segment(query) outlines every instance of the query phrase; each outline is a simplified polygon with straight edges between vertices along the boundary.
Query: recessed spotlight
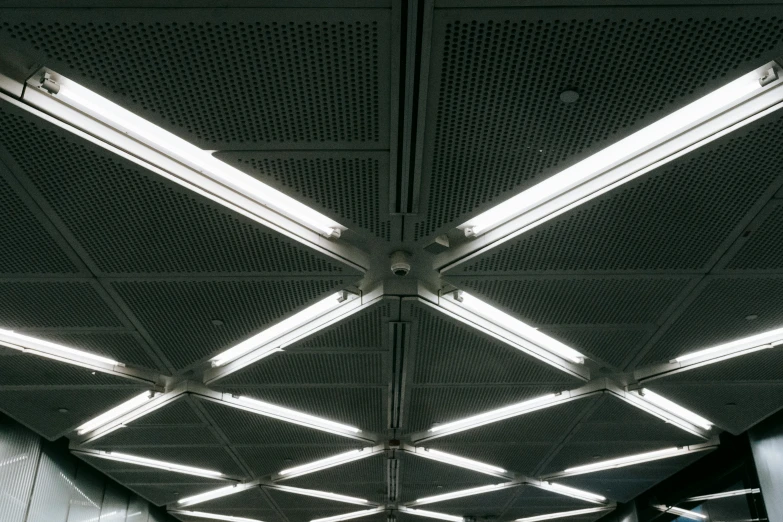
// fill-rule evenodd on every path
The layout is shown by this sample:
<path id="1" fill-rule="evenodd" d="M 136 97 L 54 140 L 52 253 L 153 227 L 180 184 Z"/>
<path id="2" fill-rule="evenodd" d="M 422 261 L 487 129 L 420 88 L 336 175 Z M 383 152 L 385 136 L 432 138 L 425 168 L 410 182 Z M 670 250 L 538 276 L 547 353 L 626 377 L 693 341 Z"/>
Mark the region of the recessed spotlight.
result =
<path id="1" fill-rule="evenodd" d="M 751 321 L 755 320 L 759 317 L 758 316 L 757 314 L 750 314 L 752 315 L 747 315 L 745 318 L 746 320 Z"/>
<path id="2" fill-rule="evenodd" d="M 62 414 L 66 414 L 70 412 L 69 411 L 67 408 L 58 408 L 57 411 Z"/>
<path id="3" fill-rule="evenodd" d="M 218 319 L 212 319 L 211 321 L 212 325 L 217 326 L 223 326 L 224 324 L 224 322 L 222 320 Z"/>
<path id="4" fill-rule="evenodd" d="M 560 93 L 560 98 L 561 102 L 568 104 L 576 102 L 580 98 L 580 94 L 574 90 L 566 90 Z"/>

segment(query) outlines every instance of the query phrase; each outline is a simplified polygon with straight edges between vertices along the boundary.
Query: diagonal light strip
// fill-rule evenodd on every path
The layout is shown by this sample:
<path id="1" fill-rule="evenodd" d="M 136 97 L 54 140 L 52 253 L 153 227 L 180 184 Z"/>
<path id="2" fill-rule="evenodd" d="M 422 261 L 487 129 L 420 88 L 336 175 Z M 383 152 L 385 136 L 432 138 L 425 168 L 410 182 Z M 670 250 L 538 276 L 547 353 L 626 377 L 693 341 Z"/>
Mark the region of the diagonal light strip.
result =
<path id="1" fill-rule="evenodd" d="M 222 487 L 202 493 L 177 500 L 177 505 L 180 507 L 187 507 L 215 499 L 236 494 L 258 487 L 258 484 L 254 482 L 249 483 L 233 484 L 233 485 Z"/>
<path id="2" fill-rule="evenodd" d="M 448 521 L 449 522 L 464 522 L 464 517 L 447 514 L 425 510 L 411 508 L 404 506 L 399 506 L 399 512 L 422 517 L 431 518 Z"/>
<path id="3" fill-rule="evenodd" d="M 429 459 L 478 472 L 498 477 L 507 477 L 509 474 L 505 469 L 489 464 L 440 451 L 432 449 L 420 447 L 405 447 L 404 450 L 416 456 Z"/>
<path id="4" fill-rule="evenodd" d="M 202 518 L 212 520 L 231 522 L 264 522 L 260 520 L 241 517 L 195 511 L 177 510 L 167 511 L 171 514 L 187 516 L 197 518 Z"/>
<path id="5" fill-rule="evenodd" d="M 416 499 L 415 501 L 407 504 L 409 506 L 416 506 L 440 502 L 452 499 L 459 498 L 493 492 L 510 487 L 514 487 L 522 484 L 519 482 L 509 482 L 505 483 L 494 484 L 467 489 L 454 491 L 438 495 Z"/>
<path id="6" fill-rule="evenodd" d="M 712 429 L 713 423 L 693 412 L 646 388 L 635 390 L 626 391 L 619 389 L 611 389 L 612 393 L 631 405 L 683 430 L 705 439 L 709 438 L 708 432 Z"/>
<path id="7" fill-rule="evenodd" d="M 736 496 L 741 496 L 760 493 L 760 488 L 745 488 L 747 489 L 736 490 L 704 495 L 696 496 L 684 499 L 682 502 L 695 502 L 726 498 Z"/>
<path id="8" fill-rule="evenodd" d="M 194 467 L 133 455 L 113 451 L 95 450 L 74 450 L 73 453 L 80 454 L 86 456 L 121 462 L 146 467 L 173 472 L 216 479 L 226 479 L 225 475 L 218 471 Z"/>
<path id="9" fill-rule="evenodd" d="M 457 226 L 469 236 L 481 235 L 508 222 L 511 226 L 505 232 L 522 229 L 565 207 L 571 208 L 586 201 L 602 189 L 613 188 L 634 178 L 653 166 L 658 166 L 679 152 L 699 144 L 719 133 L 751 118 L 783 101 L 783 93 L 778 65 L 771 62 L 714 91 L 549 178 Z"/>
<path id="10" fill-rule="evenodd" d="M 439 302 L 441 307 L 469 321 L 476 323 L 489 323 L 493 326 L 491 330 L 517 349 L 538 354 L 542 350 L 574 364 L 584 364 L 584 355 L 574 349 L 528 325 L 520 320 L 485 302 L 471 294 L 460 290 L 442 295 Z"/>
<path id="11" fill-rule="evenodd" d="M 77 429 L 77 433 L 81 435 L 93 430 L 130 412 L 147 403 L 155 397 L 155 393 L 147 391 L 113 408 L 81 425 Z"/>
<path id="12" fill-rule="evenodd" d="M 372 504 L 372 503 L 365 499 L 323 491 L 280 485 L 265 486 L 265 487 L 289 493 L 307 496 L 340 502 L 363 505 Z"/>
<path id="13" fill-rule="evenodd" d="M 78 83 L 49 71 L 50 76 L 56 80 L 60 90 L 54 94 L 40 87 L 42 72 L 29 81 L 24 100 L 58 117 L 163 170 L 184 178 L 189 183 L 208 192 L 216 192 L 215 185 L 222 186 L 259 205 L 271 209 L 279 215 L 326 237 L 338 237 L 345 227 L 308 206 L 216 158 L 208 151 L 201 149 L 170 132 L 112 102 Z M 238 207 L 243 207 L 240 200 Z M 85 116 L 94 121 L 89 122 Z"/>
<path id="14" fill-rule="evenodd" d="M 376 508 L 360 511 L 353 512 L 322 518 L 314 519 L 309 522 L 337 522 L 359 518 L 365 517 L 385 511 L 387 509 L 382 506 Z"/>
<path id="15" fill-rule="evenodd" d="M 319 471 L 376 455 L 382 453 L 385 449 L 383 445 L 379 445 L 371 448 L 365 448 L 354 450 L 290 468 L 284 469 L 277 473 L 276 480 L 283 480 L 292 478 Z"/>
<path id="16" fill-rule="evenodd" d="M 516 519 L 516 522 L 536 522 L 561 518 L 565 518 L 576 517 L 582 515 L 607 511 L 615 509 L 614 504 L 609 506 L 581 509 L 562 512 L 551 513 Z"/>
<path id="17" fill-rule="evenodd" d="M 553 483 L 548 481 L 542 481 L 530 484 L 535 487 L 573 498 L 579 499 L 594 503 L 606 503 L 607 499 L 603 496 L 583 490 L 560 484 Z"/>
<path id="18" fill-rule="evenodd" d="M 706 520 L 707 516 L 703 514 L 688 510 L 672 506 L 660 505 L 656 505 L 652 506 L 659 510 L 665 513 L 673 514 L 692 520 L 699 521 Z"/>

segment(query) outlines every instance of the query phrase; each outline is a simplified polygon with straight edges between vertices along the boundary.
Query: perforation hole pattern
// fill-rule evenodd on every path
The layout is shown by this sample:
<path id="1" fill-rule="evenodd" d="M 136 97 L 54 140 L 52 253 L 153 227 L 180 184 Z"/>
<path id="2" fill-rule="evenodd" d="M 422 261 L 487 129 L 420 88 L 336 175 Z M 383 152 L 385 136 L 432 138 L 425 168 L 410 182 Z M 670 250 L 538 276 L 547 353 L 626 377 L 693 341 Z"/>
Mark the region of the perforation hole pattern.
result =
<path id="1" fill-rule="evenodd" d="M 344 216 L 351 223 L 370 232 L 378 237 L 389 240 L 390 228 L 390 220 L 380 219 L 381 195 L 380 158 L 351 156 L 310 158 L 294 157 L 267 157 L 244 153 L 230 153 L 227 155 L 219 154 L 218 157 L 236 165 L 263 182 L 290 188 L 288 194 L 299 199 L 303 197 L 315 202 L 319 206 L 336 215 L 337 219 Z"/>
<path id="2" fill-rule="evenodd" d="M 783 118 L 779 117 L 747 133 L 703 148 L 660 169 L 650 176 L 642 178 L 574 210 L 556 220 L 537 228 L 462 269 L 468 273 L 491 271 L 532 272 L 561 270 L 588 271 L 651 270 L 703 270 L 718 247 L 728 238 L 754 205 L 781 173 L 775 169 L 758 169 L 759 154 L 773 162 L 783 161 L 783 150 L 774 145 L 783 141 Z"/>
<path id="3" fill-rule="evenodd" d="M 431 182 L 426 220 L 415 225 L 415 239 L 427 236 L 446 223 L 457 224 L 485 202 L 501 200 L 529 187 L 568 163 L 570 158 L 622 132 L 625 127 L 657 118 L 659 110 L 668 112 L 683 98 L 699 91 L 707 82 L 721 78 L 741 66 L 752 71 L 761 55 L 778 47 L 783 37 L 783 20 L 776 18 L 716 18 L 524 20 L 497 17 L 486 21 L 460 20 L 445 24 L 441 81 L 435 87 L 438 101 L 434 121 L 428 123 L 433 131 Z M 558 95 L 569 88 L 581 93 L 577 103 L 563 104 Z"/>
<path id="4" fill-rule="evenodd" d="M 102 23 L 68 22 L 2 23 L 2 33 L 35 47 L 50 63 L 61 64 L 102 87 L 113 99 L 130 110 L 154 115 L 172 132 L 212 148 L 228 148 L 246 143 L 286 143 L 377 142 L 380 138 L 379 25 L 377 21 L 323 21 L 146 23 L 129 20 L 125 23 L 106 22 Z"/>
<path id="5" fill-rule="evenodd" d="M 343 268 L 292 244 L 184 189 L 176 187 L 107 152 L 88 146 L 77 138 L 61 136 L 45 124 L 31 123 L 0 104 L 0 142 L 102 271 L 108 273 L 190 273 L 341 272 Z"/>

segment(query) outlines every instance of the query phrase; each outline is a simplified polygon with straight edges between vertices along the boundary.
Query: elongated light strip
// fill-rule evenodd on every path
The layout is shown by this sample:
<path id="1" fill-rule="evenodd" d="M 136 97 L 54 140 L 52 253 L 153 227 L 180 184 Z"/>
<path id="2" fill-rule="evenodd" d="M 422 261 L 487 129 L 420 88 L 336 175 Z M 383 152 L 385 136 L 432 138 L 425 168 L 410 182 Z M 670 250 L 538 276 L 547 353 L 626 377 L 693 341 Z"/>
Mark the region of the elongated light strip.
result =
<path id="1" fill-rule="evenodd" d="M 783 344 L 783 328 L 781 328 L 709 348 L 680 356 L 672 360 L 671 362 L 683 363 L 688 362 L 703 362 L 708 361 L 715 362 L 765 349 L 768 349 Z"/>
<path id="2" fill-rule="evenodd" d="M 81 435 L 112 421 L 133 410 L 146 403 L 156 396 L 154 392 L 148 391 L 129 400 L 121 404 L 90 420 L 77 428 L 77 433 Z"/>
<path id="3" fill-rule="evenodd" d="M 475 495 L 492 492 L 508 487 L 519 485 L 518 483 L 513 482 L 511 483 L 502 483 L 489 485 L 473 488 L 455 491 L 439 495 L 421 498 L 416 500 L 415 504 L 419 505 L 439 502 L 452 499 Z"/>
<path id="4" fill-rule="evenodd" d="M 361 511 L 352 512 L 334 516 L 316 519 L 311 520 L 310 522 L 338 522 L 352 519 L 365 517 L 371 515 L 385 511 L 385 506 Z"/>
<path id="5" fill-rule="evenodd" d="M 507 473 L 505 469 L 481 462 L 432 449 L 426 448 L 417 448 L 412 454 L 422 457 L 478 472 L 496 476 L 499 474 Z"/>
<path id="6" fill-rule="evenodd" d="M 516 522 L 536 522 L 561 518 L 566 518 L 579 516 L 581 515 L 606 511 L 614 507 L 596 507 L 594 508 L 587 508 L 569 511 L 552 513 L 516 519 Z"/>
<path id="7" fill-rule="evenodd" d="M 249 411 L 288 422 L 317 429 L 338 435 L 355 434 L 361 433 L 361 429 L 286 408 L 243 396 L 235 398 L 236 404 Z M 234 404 L 234 401 L 226 401 L 230 404 Z"/>
<path id="8" fill-rule="evenodd" d="M 285 478 L 291 478 L 341 465 L 350 462 L 375 455 L 371 448 L 364 448 L 343 453 L 330 457 L 280 471 L 278 475 Z"/>
<path id="9" fill-rule="evenodd" d="M 304 326 L 315 327 L 312 323 L 317 319 L 356 300 L 359 296 L 346 292 L 338 292 L 324 299 L 286 319 L 237 344 L 210 360 L 213 367 L 222 366 L 252 351 L 257 351 L 255 359 L 259 359 L 278 351 L 285 339 L 280 339 L 295 330 Z"/>
<path id="10" fill-rule="evenodd" d="M 542 481 L 540 485 L 536 485 L 536 487 L 558 493 L 567 496 L 595 503 L 603 503 L 607 500 L 604 496 L 567 486 L 546 481 Z"/>
<path id="11" fill-rule="evenodd" d="M 177 500 L 177 504 L 183 506 L 189 506 L 205 502 L 211 500 L 240 493 L 257 486 L 256 485 L 238 484 L 233 484 L 235 485 L 226 486 L 188 497 Z"/>
<path id="12" fill-rule="evenodd" d="M 464 517 L 452 515 L 436 512 L 425 510 L 410 508 L 404 506 L 400 506 L 399 511 L 407 514 L 424 517 L 437 519 L 444 520 L 451 522 L 464 522 Z"/>
<path id="13" fill-rule="evenodd" d="M 295 494 L 308 496 L 330 500 L 353 504 L 370 504 L 367 500 L 358 498 L 324 491 L 300 488 L 281 485 L 275 485 L 273 489 Z"/>
<path id="14" fill-rule="evenodd" d="M 708 516 L 696 512 L 676 507 L 670 506 L 660 505 L 656 505 L 655 508 L 663 512 L 677 515 L 692 520 L 700 521 L 701 520 L 705 520 Z"/>
<path id="15" fill-rule="evenodd" d="M 208 151 L 200 148 L 114 103 L 70 79 L 59 77 L 60 90 L 53 97 L 68 106 L 82 112 L 141 143 L 145 147 L 187 166 L 199 175 L 221 184 L 325 236 L 339 235 L 343 227 L 331 219 L 308 206 L 216 158 Z M 126 150 L 127 145 L 118 138 L 111 144 Z M 155 154 L 148 153 L 144 159 L 156 166 Z M 57 111 L 56 105 L 48 104 L 44 110 Z M 114 136 L 98 136 L 111 142 Z M 61 117 L 65 114 L 54 114 Z"/>
<path id="16" fill-rule="evenodd" d="M 669 422 L 693 433 L 692 427 L 695 426 L 704 430 L 710 430 L 713 426 L 712 422 L 685 408 L 655 393 L 648 389 L 644 388 L 643 389 L 630 391 L 626 396 L 630 403 L 652 414 L 663 418 Z"/>
<path id="17" fill-rule="evenodd" d="M 84 453 L 88 456 L 117 461 L 146 467 L 150 467 L 163 470 L 191 475 L 216 478 L 224 477 L 223 473 L 216 471 L 188 466 L 122 453 L 110 451 L 101 451 L 95 452 Z"/>
<path id="18" fill-rule="evenodd" d="M 465 314 L 466 311 L 478 316 L 483 320 L 498 326 L 522 340 L 521 344 L 529 343 L 566 360 L 576 364 L 582 364 L 584 360 L 584 355 L 559 341 L 541 332 L 535 328 L 506 313 L 474 296 L 463 291 L 447 293 L 441 296 L 440 303 L 442 307 L 471 321 L 471 316 Z M 509 336 L 498 333 L 502 337 L 508 338 Z"/>
<path id="19" fill-rule="evenodd" d="M 198 518 L 231 522 L 263 522 L 260 520 L 241 517 L 217 514 L 195 511 L 176 510 L 168 512 L 172 514 L 181 515 Z"/>
<path id="20" fill-rule="evenodd" d="M 704 501 L 744 495 L 761 493 L 759 488 L 748 488 L 746 489 L 736 490 L 692 497 L 683 500 L 683 502 L 691 502 Z"/>
<path id="21" fill-rule="evenodd" d="M 688 453 L 688 447 L 679 448 L 675 447 L 665 449 L 622 457 L 569 468 L 563 472 L 572 475 L 573 475 L 623 467 L 668 458 L 680 456 Z"/>
<path id="22" fill-rule="evenodd" d="M 549 394 L 544 396 L 514 404 L 463 419 L 435 426 L 428 430 L 430 433 L 451 434 L 489 424 L 551 406 L 558 404 L 560 396 L 553 394 Z M 569 396 L 563 395 L 561 400 L 566 400 Z"/>
<path id="23" fill-rule="evenodd" d="M 546 215 L 533 210 L 557 199 L 557 204 L 553 211 L 585 199 L 602 188 L 630 181 L 634 174 L 708 138 L 713 135 L 763 111 L 781 101 L 780 81 L 771 75 L 769 84 L 762 86 L 760 80 L 766 73 L 757 70 L 747 74 L 642 129 L 471 219 L 457 227 L 470 236 L 478 235 L 525 214 L 536 214 L 514 223 L 521 228 Z M 772 67 L 777 71 L 777 65 L 767 64 L 765 71 Z M 754 103 L 745 103 L 754 97 Z"/>
<path id="24" fill-rule="evenodd" d="M 95 362 L 113 366 L 122 366 L 122 363 L 108 358 L 36 338 L 21 334 L 10 330 L 0 329 L 0 344 L 7 347 L 29 353 L 59 360 L 63 362 L 70 363 L 79 362 L 79 359 L 83 359 L 87 362 Z"/>

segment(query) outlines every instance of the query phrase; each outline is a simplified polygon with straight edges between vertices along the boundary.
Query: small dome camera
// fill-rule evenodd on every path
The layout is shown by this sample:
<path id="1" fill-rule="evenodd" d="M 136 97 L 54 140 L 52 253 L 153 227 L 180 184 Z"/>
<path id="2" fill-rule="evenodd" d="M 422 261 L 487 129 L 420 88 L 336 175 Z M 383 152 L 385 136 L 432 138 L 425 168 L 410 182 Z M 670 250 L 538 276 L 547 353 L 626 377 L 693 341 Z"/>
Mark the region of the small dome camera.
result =
<path id="1" fill-rule="evenodd" d="M 411 268 L 409 260 L 409 254 L 405 252 L 401 251 L 395 251 L 391 256 L 391 270 L 395 275 L 400 277 L 405 276 L 410 272 Z"/>

